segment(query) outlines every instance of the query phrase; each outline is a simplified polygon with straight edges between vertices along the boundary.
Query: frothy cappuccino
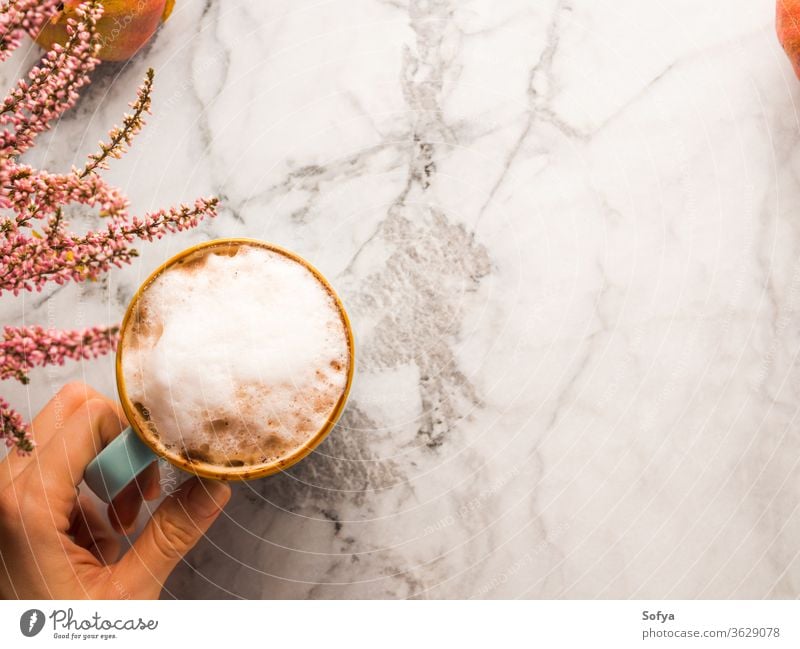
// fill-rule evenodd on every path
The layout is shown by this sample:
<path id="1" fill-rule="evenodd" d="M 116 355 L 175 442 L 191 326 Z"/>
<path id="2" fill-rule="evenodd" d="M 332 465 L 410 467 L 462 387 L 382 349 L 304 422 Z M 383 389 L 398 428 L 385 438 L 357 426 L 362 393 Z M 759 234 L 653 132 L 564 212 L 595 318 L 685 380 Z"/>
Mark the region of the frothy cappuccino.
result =
<path id="1" fill-rule="evenodd" d="M 137 427 L 166 455 L 217 467 L 254 467 L 279 461 L 309 442 L 329 423 L 346 392 L 352 353 L 345 317 L 326 282 L 301 262 L 281 252 L 255 243 L 225 243 L 197 250 L 167 267 L 147 285 L 133 306 L 123 329 L 120 358 L 125 391 Z"/>

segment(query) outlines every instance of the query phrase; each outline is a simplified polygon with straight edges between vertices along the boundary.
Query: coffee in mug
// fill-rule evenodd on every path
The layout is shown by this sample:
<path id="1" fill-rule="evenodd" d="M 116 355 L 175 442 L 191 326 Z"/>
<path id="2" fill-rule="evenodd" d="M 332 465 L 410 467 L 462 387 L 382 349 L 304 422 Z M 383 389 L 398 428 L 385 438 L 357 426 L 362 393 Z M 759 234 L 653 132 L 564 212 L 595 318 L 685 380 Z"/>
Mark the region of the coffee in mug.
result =
<path id="1" fill-rule="evenodd" d="M 151 275 L 131 302 L 122 324 L 117 357 L 117 379 L 120 398 L 135 435 L 128 434 L 126 454 L 130 460 L 141 450 L 145 457 L 131 461 L 133 474 L 151 453 L 195 474 L 222 479 L 246 479 L 274 473 L 301 459 L 323 439 L 341 413 L 352 380 L 353 342 L 349 322 L 342 304 L 324 277 L 300 257 L 275 246 L 250 239 L 226 239 L 204 243 L 171 259 Z M 103 467 L 104 450 L 87 470 L 86 481 L 108 501 L 130 478 L 126 467 L 121 477 L 110 456 Z"/>

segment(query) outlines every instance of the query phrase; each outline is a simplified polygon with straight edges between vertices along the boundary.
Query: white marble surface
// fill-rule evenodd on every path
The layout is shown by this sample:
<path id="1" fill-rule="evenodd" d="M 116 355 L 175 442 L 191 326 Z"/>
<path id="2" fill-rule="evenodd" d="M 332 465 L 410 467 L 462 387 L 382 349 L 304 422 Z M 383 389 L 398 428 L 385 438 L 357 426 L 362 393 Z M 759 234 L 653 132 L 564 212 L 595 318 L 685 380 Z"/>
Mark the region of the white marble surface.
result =
<path id="1" fill-rule="evenodd" d="M 224 198 L 221 216 L 196 232 L 142 247 L 139 262 L 102 282 L 3 302 L 7 320 L 74 326 L 118 320 L 137 283 L 161 260 L 193 241 L 224 235 L 249 235 L 277 242 L 307 256 L 329 276 L 348 305 L 357 334 L 358 363 L 353 395 L 340 425 L 317 453 L 283 476 L 240 485 L 223 517 L 168 583 L 167 597 L 324 598 L 797 597 L 800 593 L 800 409 L 800 156 L 797 82 L 773 35 L 773 0 L 462 0 L 178 0 L 174 15 L 151 46 L 128 65 L 103 69 L 79 106 L 40 147 L 37 159 L 61 170 L 80 158 L 123 111 L 147 65 L 157 68 L 154 116 L 130 154 L 109 172 L 142 210 L 212 192 Z M 34 373 L 32 387 L 2 386 L 26 415 L 38 409 L 66 378 L 80 378 L 113 393 L 111 358 Z"/>

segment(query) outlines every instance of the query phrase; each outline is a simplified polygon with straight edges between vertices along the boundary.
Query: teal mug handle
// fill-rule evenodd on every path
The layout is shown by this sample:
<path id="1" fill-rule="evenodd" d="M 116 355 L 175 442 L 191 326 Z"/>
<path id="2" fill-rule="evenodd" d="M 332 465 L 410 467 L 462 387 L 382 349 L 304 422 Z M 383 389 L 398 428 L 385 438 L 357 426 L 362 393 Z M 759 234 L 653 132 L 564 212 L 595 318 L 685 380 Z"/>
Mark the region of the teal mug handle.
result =
<path id="1" fill-rule="evenodd" d="M 84 480 L 91 490 L 105 502 L 109 503 L 140 473 L 159 457 L 143 442 L 132 428 L 128 427 L 105 447 L 86 467 L 84 475 Z"/>

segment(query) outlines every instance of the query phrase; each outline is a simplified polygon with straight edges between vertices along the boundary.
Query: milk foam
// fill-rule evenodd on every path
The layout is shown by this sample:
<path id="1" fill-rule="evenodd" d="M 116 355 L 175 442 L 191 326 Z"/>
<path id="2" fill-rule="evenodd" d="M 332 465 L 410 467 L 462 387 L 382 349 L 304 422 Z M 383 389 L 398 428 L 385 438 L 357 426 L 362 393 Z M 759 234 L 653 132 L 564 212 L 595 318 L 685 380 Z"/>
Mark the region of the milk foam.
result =
<path id="1" fill-rule="evenodd" d="M 344 323 L 336 301 L 309 269 L 282 254 L 251 244 L 235 248 L 205 249 L 200 257 L 190 258 L 158 276 L 141 297 L 123 338 L 122 361 L 126 392 L 143 421 L 168 450 L 196 460 L 229 467 L 275 461 L 304 443 L 324 426 L 346 387 L 350 350 Z"/>

